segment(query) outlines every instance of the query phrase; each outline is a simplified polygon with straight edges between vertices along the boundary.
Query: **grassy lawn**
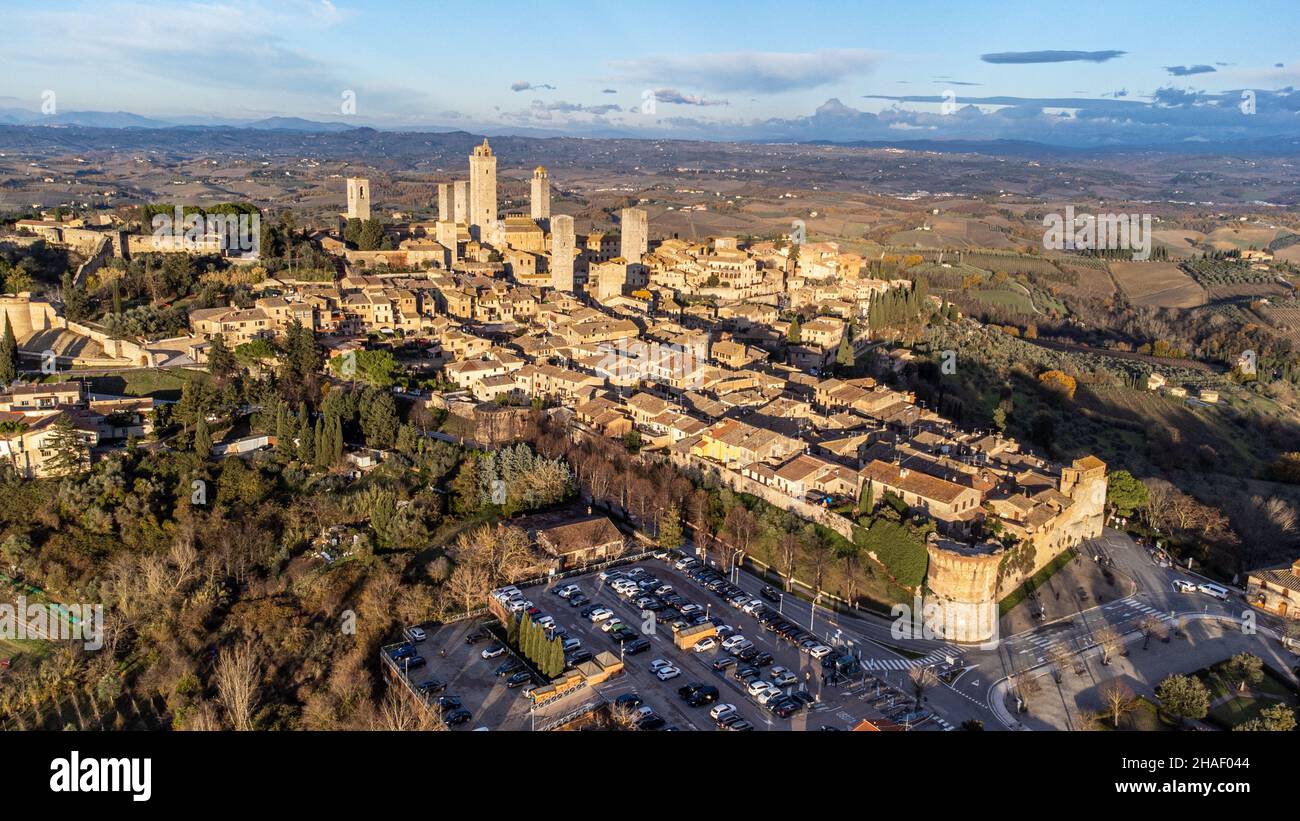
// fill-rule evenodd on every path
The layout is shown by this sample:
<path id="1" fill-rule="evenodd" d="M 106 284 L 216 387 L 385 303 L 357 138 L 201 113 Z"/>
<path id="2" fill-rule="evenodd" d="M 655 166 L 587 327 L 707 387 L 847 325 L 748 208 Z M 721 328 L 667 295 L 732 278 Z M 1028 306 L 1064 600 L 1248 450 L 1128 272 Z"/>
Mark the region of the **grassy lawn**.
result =
<path id="1" fill-rule="evenodd" d="M 1229 729 L 1241 723 L 1257 717 L 1263 709 L 1281 702 L 1295 708 L 1300 702 L 1299 695 L 1273 673 L 1271 668 L 1265 666 L 1265 676 L 1257 683 L 1248 685 L 1244 691 L 1237 691 L 1234 682 L 1227 680 L 1211 669 L 1201 669 L 1194 674 L 1203 681 L 1210 693 L 1211 703 L 1227 698 L 1211 708 L 1207 720 L 1225 729 Z"/>
<path id="2" fill-rule="evenodd" d="M 46 655 L 50 649 L 50 643 L 38 640 L 15 640 L 0 638 L 0 659 L 12 659 L 20 655 L 39 657 Z"/>
<path id="3" fill-rule="evenodd" d="M 1176 729 L 1176 724 L 1169 721 L 1161 714 L 1158 706 L 1145 698 L 1139 697 L 1136 701 L 1132 710 L 1120 718 L 1118 730 L 1123 731 L 1138 731 L 1142 732 L 1171 731 Z M 1109 719 L 1102 718 L 1097 728 L 1106 731 L 1112 731 L 1116 729 Z"/>

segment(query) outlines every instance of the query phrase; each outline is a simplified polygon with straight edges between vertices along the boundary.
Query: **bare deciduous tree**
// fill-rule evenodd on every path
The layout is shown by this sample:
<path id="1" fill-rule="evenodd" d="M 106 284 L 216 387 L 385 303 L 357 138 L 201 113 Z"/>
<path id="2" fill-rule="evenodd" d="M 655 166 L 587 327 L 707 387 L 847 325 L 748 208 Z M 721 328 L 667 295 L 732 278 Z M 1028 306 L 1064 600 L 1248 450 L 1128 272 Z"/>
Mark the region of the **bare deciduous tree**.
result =
<path id="1" fill-rule="evenodd" d="M 245 640 L 224 649 L 220 653 L 214 675 L 218 693 L 218 699 L 225 711 L 228 723 L 236 731 L 246 731 L 252 729 L 254 715 L 259 702 L 261 670 L 256 651 L 251 642 Z"/>
<path id="2" fill-rule="evenodd" d="M 1118 729 L 1120 719 L 1135 707 L 1135 697 L 1133 691 L 1123 682 L 1118 679 L 1114 679 L 1101 685 L 1100 694 L 1106 706 L 1106 712 L 1110 719 L 1114 728 Z"/>

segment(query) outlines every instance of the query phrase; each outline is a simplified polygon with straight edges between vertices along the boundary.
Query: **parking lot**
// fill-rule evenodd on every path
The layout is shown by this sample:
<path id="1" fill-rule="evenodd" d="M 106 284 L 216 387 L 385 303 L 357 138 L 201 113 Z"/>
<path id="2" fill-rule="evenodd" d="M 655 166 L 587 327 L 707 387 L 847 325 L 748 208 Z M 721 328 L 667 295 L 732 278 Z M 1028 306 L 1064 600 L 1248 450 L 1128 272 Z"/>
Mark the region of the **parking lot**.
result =
<path id="1" fill-rule="evenodd" d="M 828 668 L 809 652 L 819 643 L 812 634 L 782 621 L 771 603 L 747 595 L 737 601 L 755 612 L 749 613 L 725 600 L 727 595 L 743 592 L 726 584 L 719 574 L 700 568 L 679 554 L 657 554 L 663 556 L 607 571 L 569 578 L 543 592 L 528 591 L 540 612 L 551 616 L 568 637 L 580 640 L 584 649 L 620 651 L 642 637 L 649 647 L 623 656 L 626 673 L 596 687 L 609 702 L 631 693 L 664 721 L 664 727 L 685 730 L 711 730 L 720 728 L 710 713 L 719 704 L 732 704 L 736 715 L 757 730 L 787 730 L 850 729 L 866 718 L 877 725 L 927 726 L 928 712 L 908 708 L 902 674 L 887 682 L 885 673 L 861 671 L 827 680 Z M 720 631 L 716 646 L 701 652 L 677 648 L 673 641 L 672 622 L 683 624 L 693 620 L 713 622 Z M 717 700 L 692 708 L 678 690 L 694 683 L 718 688 Z M 793 695 L 803 697 L 807 704 L 776 713 L 762 702 Z M 779 683 L 779 695 L 752 694 L 751 682 Z M 721 645 L 741 638 L 753 646 L 738 658 Z M 572 606 L 556 592 L 575 586 L 580 593 L 579 606 Z M 665 661 L 680 672 L 663 681 L 652 668 Z M 760 622 L 761 616 L 791 633 L 786 639 Z M 617 618 L 631 634 L 601 629 Z M 740 680 L 735 673 L 748 662 L 755 674 Z M 599 606 L 613 612 L 606 618 L 590 610 Z M 820 651 L 834 660 L 839 651 Z"/>
<path id="2" fill-rule="evenodd" d="M 624 672 L 533 713 L 524 691 L 541 679 L 520 675 L 524 682 L 514 689 L 506 685 L 514 671 L 499 674 L 514 658 L 508 649 L 494 659 L 481 659 L 482 650 L 500 644 L 492 637 L 467 645 L 465 637 L 484 631 L 484 618 L 447 626 L 412 644 L 428 665 L 410 676 L 417 687 L 432 678 L 445 683 L 448 689 L 427 694 L 432 701 L 442 694 L 454 694 L 474 717 L 460 726 L 520 730 L 544 726 L 598 698 L 623 710 L 644 729 L 712 730 L 847 730 L 866 720 L 885 729 L 949 729 L 945 722 L 913 704 L 905 673 L 855 669 L 839 648 L 826 647 L 811 633 L 783 618 L 772 601 L 756 598 L 729 584 L 719 573 L 671 551 L 633 564 L 566 578 L 553 584 L 509 592 L 511 605 L 569 641 L 566 660 L 575 665 L 595 653 L 610 652 L 624 660 Z M 673 627 L 688 628 L 694 623 L 715 625 L 718 635 L 697 650 L 675 646 Z M 699 691 L 692 706 L 686 687 Z M 724 704 L 734 708 L 714 718 Z M 833 669 L 837 658 L 844 672 Z M 780 602 L 774 590 L 767 597 Z"/>
<path id="3" fill-rule="evenodd" d="M 452 730 L 473 730 L 483 726 L 493 730 L 530 730 L 533 726 L 544 727 L 559 717 L 582 707 L 593 695 L 590 691 L 580 692 L 533 712 L 531 700 L 522 695 L 523 688 L 508 688 L 505 683 L 508 677 L 496 675 L 496 671 L 514 657 L 507 651 L 491 659 L 482 658 L 483 651 L 497 642 L 489 635 L 470 644 L 467 638 L 486 635 L 485 620 L 480 618 L 425 629 L 425 638 L 418 640 L 408 636 L 408 642 L 426 663 L 407 673 L 416 691 L 433 680 L 443 686 L 430 686 L 422 696 L 431 707 L 449 717 L 458 708 L 470 713 L 464 721 L 451 724 Z M 445 710 L 439 703 L 439 698 L 455 698 L 460 704 L 445 703 Z M 405 671 L 404 660 L 397 660 L 397 669 Z"/>

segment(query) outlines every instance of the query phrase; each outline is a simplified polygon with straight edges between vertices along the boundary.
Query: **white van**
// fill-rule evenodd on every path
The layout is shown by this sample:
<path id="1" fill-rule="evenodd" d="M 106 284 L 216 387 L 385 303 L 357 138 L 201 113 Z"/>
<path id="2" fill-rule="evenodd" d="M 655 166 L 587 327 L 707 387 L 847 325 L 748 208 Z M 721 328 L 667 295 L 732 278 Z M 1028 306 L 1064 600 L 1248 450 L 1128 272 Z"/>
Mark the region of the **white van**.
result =
<path id="1" fill-rule="evenodd" d="M 1207 582 L 1199 584 L 1198 588 L 1201 592 L 1212 596 L 1221 600 L 1227 600 L 1229 597 L 1229 591 L 1225 588 L 1219 585 Z"/>
<path id="2" fill-rule="evenodd" d="M 1189 593 L 1197 591 L 1197 586 L 1195 583 L 1181 579 L 1173 581 L 1173 586 L 1178 592 Z"/>

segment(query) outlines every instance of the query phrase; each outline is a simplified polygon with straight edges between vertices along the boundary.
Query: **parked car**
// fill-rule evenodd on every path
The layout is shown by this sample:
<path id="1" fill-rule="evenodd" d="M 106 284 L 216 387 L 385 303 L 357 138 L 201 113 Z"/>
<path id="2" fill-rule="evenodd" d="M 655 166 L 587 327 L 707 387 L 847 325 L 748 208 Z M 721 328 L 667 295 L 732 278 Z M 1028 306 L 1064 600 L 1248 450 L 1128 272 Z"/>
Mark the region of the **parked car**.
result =
<path id="1" fill-rule="evenodd" d="M 589 604 L 590 600 L 582 593 L 580 592 L 574 594 L 568 598 L 569 605 L 572 607 L 580 607 Z"/>
<path id="2" fill-rule="evenodd" d="M 643 701 L 639 695 L 633 692 L 623 694 L 617 697 L 614 702 L 616 706 L 627 709 L 634 709 L 642 705 Z"/>
<path id="3" fill-rule="evenodd" d="M 467 644 L 475 644 L 490 638 L 490 634 L 485 631 L 480 630 L 471 633 L 466 636 L 465 640 Z"/>
<path id="4" fill-rule="evenodd" d="M 730 656 L 722 656 L 714 661 L 712 664 L 712 668 L 717 672 L 723 672 L 728 668 L 736 664 L 737 664 L 737 659 Z"/>
<path id="5" fill-rule="evenodd" d="M 639 638 L 624 645 L 624 655 L 634 655 L 648 650 L 651 646 L 650 640 L 645 638 Z"/>
<path id="6" fill-rule="evenodd" d="M 505 677 L 520 671 L 523 666 L 521 662 L 515 659 L 511 659 L 498 666 L 494 673 L 499 677 Z"/>
<path id="7" fill-rule="evenodd" d="M 1186 580 L 1178 579 L 1173 582 L 1173 585 L 1176 590 L 1180 592 L 1187 593 L 1195 592 L 1198 586 L 1194 583 Z"/>
<path id="8" fill-rule="evenodd" d="M 761 651 L 747 661 L 755 667 L 763 667 L 771 664 L 774 659 L 771 654 L 764 651 Z"/>
<path id="9" fill-rule="evenodd" d="M 672 666 L 668 666 L 657 671 L 656 676 L 662 681 L 667 681 L 680 675 L 680 670 Z"/>
<path id="10" fill-rule="evenodd" d="M 569 653 L 578 649 L 582 646 L 581 640 L 577 638 L 571 638 L 563 641 L 562 646 L 563 653 Z"/>
<path id="11" fill-rule="evenodd" d="M 578 650 L 567 657 L 567 662 L 570 666 L 578 664 L 589 660 L 593 657 L 591 651 L 584 648 Z"/>
<path id="12" fill-rule="evenodd" d="M 672 666 L 670 662 L 661 658 L 656 658 L 650 662 L 649 668 L 651 672 L 657 672 L 663 668 Z"/>
<path id="13" fill-rule="evenodd" d="M 490 659 L 498 657 L 505 653 L 505 649 L 504 645 L 498 642 L 493 644 L 486 648 L 481 653 L 481 657 L 484 659 Z"/>
<path id="14" fill-rule="evenodd" d="M 606 620 L 614 616 L 613 611 L 603 607 L 597 607 L 589 616 L 590 622 L 597 623 Z"/>
<path id="15" fill-rule="evenodd" d="M 723 703 L 714 706 L 710 711 L 710 717 L 716 721 L 720 720 L 727 715 L 734 714 L 736 710 L 733 704 Z"/>
<path id="16" fill-rule="evenodd" d="M 462 703 L 459 697 L 444 695 L 437 698 L 434 703 L 437 707 L 444 711 L 452 710 L 462 707 Z"/>
<path id="17" fill-rule="evenodd" d="M 666 725 L 666 721 L 662 717 L 652 714 L 637 721 L 635 725 L 638 730 L 643 731 L 652 731 L 661 729 Z"/>
<path id="18" fill-rule="evenodd" d="M 451 726 L 457 726 L 467 721 L 472 717 L 470 712 L 462 708 L 458 708 L 447 714 L 444 719 L 447 724 Z"/>
<path id="19" fill-rule="evenodd" d="M 833 649 L 824 645 L 819 645 L 808 650 L 808 653 L 812 658 L 820 660 L 831 654 Z"/>
<path id="20" fill-rule="evenodd" d="M 752 697 L 756 697 L 774 687 L 770 683 L 764 680 L 759 679 L 749 683 L 746 689 L 747 694 Z"/>
<path id="21" fill-rule="evenodd" d="M 506 686 L 511 689 L 518 687 L 531 682 L 532 678 L 531 673 L 525 671 L 514 674 L 506 680 Z"/>
<path id="22" fill-rule="evenodd" d="M 425 630 L 419 627 L 409 627 L 406 632 L 407 636 L 411 641 L 416 642 L 424 641 L 427 637 L 427 634 Z"/>
<path id="23" fill-rule="evenodd" d="M 407 658 L 416 654 L 416 648 L 411 643 L 404 643 L 390 651 L 390 657 L 394 660 L 399 662 L 403 659 Z"/>
<path id="24" fill-rule="evenodd" d="M 417 690 L 422 694 L 427 695 L 431 695 L 445 690 L 446 684 L 436 679 L 431 679 L 417 686 Z"/>
<path id="25" fill-rule="evenodd" d="M 772 680 L 775 685 L 779 687 L 784 687 L 798 682 L 798 676 L 788 670 L 784 670 L 774 675 Z"/>
<path id="26" fill-rule="evenodd" d="M 707 652 L 716 649 L 719 645 L 717 640 L 712 637 L 707 637 L 697 642 L 693 645 L 693 650 L 697 653 Z"/>
<path id="27" fill-rule="evenodd" d="M 744 636 L 739 634 L 735 634 L 722 641 L 722 649 L 729 651 L 734 647 L 740 644 L 746 640 Z"/>
<path id="28" fill-rule="evenodd" d="M 704 706 L 716 702 L 719 696 L 719 691 L 717 687 L 711 686 L 704 686 L 697 690 L 686 699 L 689 706 L 696 707 Z"/>

